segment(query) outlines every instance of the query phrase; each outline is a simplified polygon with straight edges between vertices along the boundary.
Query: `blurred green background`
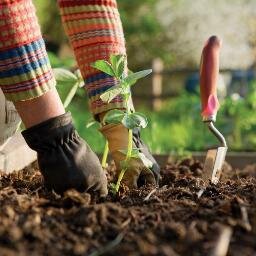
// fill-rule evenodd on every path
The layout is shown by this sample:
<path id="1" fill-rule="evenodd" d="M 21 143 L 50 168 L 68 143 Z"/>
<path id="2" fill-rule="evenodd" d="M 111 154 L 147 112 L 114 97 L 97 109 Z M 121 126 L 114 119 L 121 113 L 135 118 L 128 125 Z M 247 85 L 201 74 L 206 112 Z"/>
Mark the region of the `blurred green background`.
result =
<path id="1" fill-rule="evenodd" d="M 161 105 L 153 110 L 152 83 L 152 77 L 138 83 L 133 93 L 136 109 L 147 114 L 149 121 L 149 125 L 141 134 L 154 153 L 175 153 L 182 154 L 187 151 L 201 151 L 217 143 L 216 139 L 211 135 L 201 121 L 200 112 L 200 103 L 198 85 L 198 69 L 202 47 L 204 42 L 210 35 L 215 34 L 219 35 L 223 41 L 220 61 L 222 70 L 219 91 L 221 106 L 217 119 L 216 125 L 223 133 L 227 139 L 229 148 L 234 151 L 256 151 L 256 84 L 255 80 L 256 34 L 256 0 L 230 0 L 226 1 L 216 0 L 148 0 L 142 1 L 128 0 L 119 0 L 118 3 L 125 33 L 128 56 L 129 68 L 135 71 L 151 67 L 154 60 L 159 59 L 163 64 Z M 61 67 L 73 70 L 76 65 L 72 52 L 62 28 L 58 10 L 55 1 L 34 0 L 51 61 L 53 67 Z M 86 129 L 86 124 L 91 118 L 87 104 L 87 97 L 84 89 L 80 88 L 68 109 L 72 112 L 79 133 L 84 137 L 95 151 L 102 152 L 104 145 L 104 139 L 97 130 L 96 125 Z M 63 100 L 71 87 L 59 84 L 58 89 Z"/>

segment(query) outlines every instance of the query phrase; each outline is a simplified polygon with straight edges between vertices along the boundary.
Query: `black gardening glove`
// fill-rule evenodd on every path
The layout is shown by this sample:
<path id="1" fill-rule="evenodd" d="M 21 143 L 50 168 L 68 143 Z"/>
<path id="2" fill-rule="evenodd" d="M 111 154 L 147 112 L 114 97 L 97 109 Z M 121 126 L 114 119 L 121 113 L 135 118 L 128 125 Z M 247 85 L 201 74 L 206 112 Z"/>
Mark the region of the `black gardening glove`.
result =
<path id="1" fill-rule="evenodd" d="M 101 196 L 107 195 L 107 180 L 98 158 L 88 145 L 78 134 L 72 123 L 72 118 L 70 113 L 67 113 L 51 119 L 30 128 L 22 132 L 22 134 L 30 148 L 36 151 L 38 156 L 38 162 L 40 170 L 44 178 L 45 184 L 48 188 L 53 189 L 57 192 L 61 193 L 68 189 L 73 188 L 77 189 L 79 191 L 90 191 L 99 192 Z"/>

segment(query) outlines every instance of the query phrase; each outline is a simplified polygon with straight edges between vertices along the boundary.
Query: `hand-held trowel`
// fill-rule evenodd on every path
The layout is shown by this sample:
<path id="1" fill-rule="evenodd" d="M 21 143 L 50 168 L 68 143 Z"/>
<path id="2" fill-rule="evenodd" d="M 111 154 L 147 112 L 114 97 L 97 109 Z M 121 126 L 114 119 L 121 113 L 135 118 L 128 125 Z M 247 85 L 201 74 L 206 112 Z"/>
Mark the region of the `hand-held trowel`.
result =
<path id="1" fill-rule="evenodd" d="M 203 171 L 203 180 L 207 182 L 210 180 L 212 184 L 217 184 L 220 178 L 223 164 L 224 163 L 227 150 L 226 142 L 224 136 L 218 131 L 214 125 L 216 118 L 217 112 L 219 108 L 219 103 L 217 97 L 217 84 L 219 72 L 219 53 L 221 45 L 221 41 L 215 36 L 211 36 L 207 41 L 203 49 L 201 58 L 200 71 L 200 91 L 201 99 L 202 113 L 201 113 L 203 122 L 207 125 L 209 129 L 218 140 L 220 142 L 220 146 L 213 148 L 208 150 L 205 161 Z"/>

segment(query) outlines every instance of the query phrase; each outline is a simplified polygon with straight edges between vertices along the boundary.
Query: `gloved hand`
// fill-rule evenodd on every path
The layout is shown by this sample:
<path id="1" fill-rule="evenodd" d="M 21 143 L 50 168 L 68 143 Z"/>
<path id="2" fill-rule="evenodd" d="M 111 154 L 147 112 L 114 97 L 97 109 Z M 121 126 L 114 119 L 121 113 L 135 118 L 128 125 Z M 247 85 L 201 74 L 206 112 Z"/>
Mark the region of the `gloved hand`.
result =
<path id="1" fill-rule="evenodd" d="M 30 148 L 37 151 L 39 168 L 44 178 L 45 185 L 49 188 L 61 193 L 68 189 L 73 188 L 77 189 L 79 191 L 98 191 L 102 197 L 107 195 L 107 180 L 98 158 L 85 141 L 79 136 L 72 123 L 72 118 L 70 112 L 43 122 L 22 132 L 22 134 Z"/>
<path id="2" fill-rule="evenodd" d="M 136 188 L 140 183 L 141 185 L 148 184 L 157 184 L 160 176 L 160 169 L 158 165 L 153 157 L 150 153 L 147 147 L 142 141 L 140 137 L 139 129 L 133 129 L 133 147 L 140 149 L 140 152 L 144 154 L 146 158 L 150 160 L 153 164 L 152 168 L 148 169 L 143 163 L 141 159 L 137 158 L 131 158 L 128 165 L 129 166 L 124 175 L 122 182 L 130 188 Z M 126 155 L 119 150 L 127 150 L 128 142 L 128 129 L 121 124 L 116 125 L 114 124 L 108 124 L 99 129 L 108 142 L 109 150 L 114 161 L 117 169 L 117 175 L 119 175 L 121 168 L 121 161 L 125 160 Z"/>

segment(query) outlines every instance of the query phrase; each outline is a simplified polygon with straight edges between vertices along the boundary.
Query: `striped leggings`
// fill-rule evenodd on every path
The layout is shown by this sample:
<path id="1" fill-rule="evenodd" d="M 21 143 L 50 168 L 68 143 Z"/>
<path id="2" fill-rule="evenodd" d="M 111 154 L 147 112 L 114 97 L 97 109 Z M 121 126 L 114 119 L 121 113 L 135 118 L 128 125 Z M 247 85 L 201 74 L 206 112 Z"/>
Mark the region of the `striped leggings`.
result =
<path id="1" fill-rule="evenodd" d="M 108 104 L 101 102 L 100 95 L 106 90 L 116 84 L 116 80 L 113 78 L 90 67 L 91 63 L 99 59 L 108 59 L 111 54 L 126 54 L 125 44 L 122 26 L 117 8 L 116 0 L 58 0 L 59 7 L 62 20 L 65 30 L 75 54 L 77 62 L 85 82 L 85 88 L 88 94 L 90 109 L 94 115 L 115 108 L 124 108 L 123 100 L 119 95 Z M 42 95 L 53 88 L 56 84 L 46 51 L 44 41 L 42 37 L 35 10 L 32 0 L 0 0 L 0 86 L 6 98 L 11 101 L 25 101 Z"/>

